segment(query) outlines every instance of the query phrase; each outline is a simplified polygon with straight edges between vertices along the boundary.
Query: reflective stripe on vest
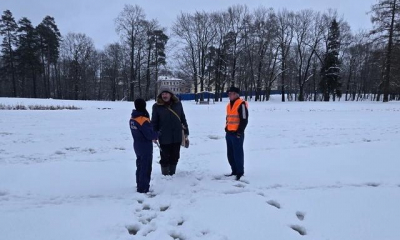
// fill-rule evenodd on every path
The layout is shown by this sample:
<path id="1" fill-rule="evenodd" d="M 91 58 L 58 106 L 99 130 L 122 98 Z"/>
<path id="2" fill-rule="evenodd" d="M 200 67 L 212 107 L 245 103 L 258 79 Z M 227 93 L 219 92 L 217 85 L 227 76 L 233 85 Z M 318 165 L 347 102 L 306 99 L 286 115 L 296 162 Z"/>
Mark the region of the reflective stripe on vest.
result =
<path id="1" fill-rule="evenodd" d="M 229 102 L 227 106 L 226 122 L 226 127 L 228 131 L 237 131 L 239 127 L 240 121 L 239 113 L 238 110 L 242 103 L 245 102 L 246 104 L 246 108 L 248 107 L 247 102 L 239 98 L 239 99 L 235 101 L 235 102 L 231 109 L 231 106 Z"/>

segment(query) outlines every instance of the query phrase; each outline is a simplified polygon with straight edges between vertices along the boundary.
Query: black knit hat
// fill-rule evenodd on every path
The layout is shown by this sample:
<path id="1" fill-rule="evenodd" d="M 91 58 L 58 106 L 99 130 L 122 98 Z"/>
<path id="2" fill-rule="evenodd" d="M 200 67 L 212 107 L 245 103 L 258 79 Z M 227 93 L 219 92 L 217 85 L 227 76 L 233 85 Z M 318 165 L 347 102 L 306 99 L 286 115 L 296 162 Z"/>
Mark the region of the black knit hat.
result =
<path id="1" fill-rule="evenodd" d="M 234 92 L 240 94 L 240 89 L 236 87 L 232 86 L 227 90 L 227 93 L 232 92 Z"/>
<path id="2" fill-rule="evenodd" d="M 135 108 L 137 111 L 142 112 L 147 112 L 146 108 L 146 104 L 145 100 L 141 98 L 137 98 L 134 102 Z"/>

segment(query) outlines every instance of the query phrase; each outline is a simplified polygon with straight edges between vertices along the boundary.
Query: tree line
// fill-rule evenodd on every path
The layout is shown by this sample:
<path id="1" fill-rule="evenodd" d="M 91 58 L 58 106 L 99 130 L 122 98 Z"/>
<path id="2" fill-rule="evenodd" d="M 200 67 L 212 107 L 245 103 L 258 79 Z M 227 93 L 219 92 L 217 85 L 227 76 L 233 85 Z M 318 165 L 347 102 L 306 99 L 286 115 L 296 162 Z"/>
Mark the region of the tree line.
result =
<path id="1" fill-rule="evenodd" d="M 141 6 L 126 5 L 114 21 L 120 41 L 105 46 L 103 50 L 95 49 L 93 39 L 82 33 L 69 33 L 62 37 L 54 19 L 48 16 L 35 28 L 27 18 L 15 21 L 10 11 L 4 11 L 0 21 L 0 34 L 2 38 L 0 64 L 0 96 L 15 97 L 36 97 L 74 99 L 132 100 L 139 96 L 148 99 L 154 98 L 157 92 L 157 80 L 160 73 L 172 74 L 188 81 L 193 87 L 193 92 L 214 91 L 216 101 L 221 100 L 226 88 L 233 85 L 240 87 L 245 98 L 257 101 L 268 101 L 272 90 L 279 90 L 283 101 L 334 101 L 338 100 L 355 101 L 367 99 L 379 101 L 400 100 L 400 0 L 379 0 L 371 9 L 370 15 L 373 26 L 371 31 L 353 32 L 347 22 L 334 10 L 320 12 L 308 9 L 298 11 L 278 10 L 261 6 L 251 11 L 246 5 L 234 5 L 222 11 L 208 12 L 180 13 L 169 32 L 154 19 L 148 21 Z M 175 51 L 166 57 L 167 44 L 175 46 Z"/>
<path id="2" fill-rule="evenodd" d="M 400 100 L 400 0 L 380 0 L 377 4 L 373 5 L 370 12 L 373 28 L 370 32 L 352 32 L 348 23 L 343 19 L 338 17 L 338 12 L 331 10 L 321 12 L 310 10 L 290 11 L 285 9 L 277 11 L 271 8 L 259 7 L 251 12 L 246 5 L 233 6 L 224 11 L 210 12 L 198 11 L 192 14 L 180 13 L 172 30 L 181 42 L 180 50 L 177 54 L 182 76 L 195 82 L 195 93 L 215 89 L 216 100 L 220 99 L 227 86 L 235 85 L 241 88 L 246 99 L 254 97 L 255 101 L 269 100 L 271 89 L 277 89 L 281 92 L 282 100 L 313 101 L 329 101 L 343 98 L 347 100 L 360 100 L 368 98 L 376 101 Z"/>
<path id="3" fill-rule="evenodd" d="M 132 101 L 139 96 L 147 99 L 154 98 L 157 89 L 156 80 L 161 66 L 166 64 L 165 48 L 169 38 L 165 33 L 165 29 L 160 26 L 157 20 L 146 20 L 143 9 L 138 6 L 126 5 L 115 20 L 116 30 L 121 37 L 121 41 L 109 44 L 102 50 L 96 50 L 93 39 L 82 33 L 69 33 L 62 37 L 53 17 L 46 16 L 38 26 L 33 26 L 30 20 L 25 17 L 16 22 L 10 10 L 6 10 L 1 17 L 0 26 L 0 35 L 4 38 L 1 45 L 0 72 L 0 96 L 11 97 L 48 98 L 83 100 L 128 100 Z"/>

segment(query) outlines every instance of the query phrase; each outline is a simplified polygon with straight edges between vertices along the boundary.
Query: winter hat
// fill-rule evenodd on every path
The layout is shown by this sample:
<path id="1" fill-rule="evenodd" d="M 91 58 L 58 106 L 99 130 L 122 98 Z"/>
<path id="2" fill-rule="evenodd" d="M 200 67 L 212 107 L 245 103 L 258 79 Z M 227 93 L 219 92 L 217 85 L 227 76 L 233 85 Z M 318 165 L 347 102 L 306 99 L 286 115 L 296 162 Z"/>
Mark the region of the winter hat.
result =
<path id="1" fill-rule="evenodd" d="M 146 104 L 145 100 L 141 98 L 137 98 L 134 102 L 135 108 L 137 111 L 142 112 L 147 112 L 146 108 Z"/>
<path id="2" fill-rule="evenodd" d="M 240 89 L 236 87 L 232 86 L 227 90 L 227 93 L 232 92 L 236 92 L 234 93 L 240 94 Z"/>
<path id="3" fill-rule="evenodd" d="M 171 94 L 172 95 L 174 95 L 174 93 L 170 88 L 166 86 L 162 86 L 161 88 L 160 86 L 159 93 L 160 94 L 164 93 L 162 92 L 167 92 Z"/>

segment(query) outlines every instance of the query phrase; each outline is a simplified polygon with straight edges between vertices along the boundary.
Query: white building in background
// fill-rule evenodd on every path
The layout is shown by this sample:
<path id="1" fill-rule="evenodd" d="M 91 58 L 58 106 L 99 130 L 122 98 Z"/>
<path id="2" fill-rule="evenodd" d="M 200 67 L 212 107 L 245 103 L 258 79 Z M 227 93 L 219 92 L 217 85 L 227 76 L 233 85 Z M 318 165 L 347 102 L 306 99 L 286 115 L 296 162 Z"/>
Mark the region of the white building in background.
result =
<path id="1" fill-rule="evenodd" d="M 181 79 L 168 76 L 159 76 L 158 79 L 158 86 L 159 88 L 165 86 L 171 89 L 175 94 L 190 93 L 190 84 L 189 86 L 186 80 Z"/>

